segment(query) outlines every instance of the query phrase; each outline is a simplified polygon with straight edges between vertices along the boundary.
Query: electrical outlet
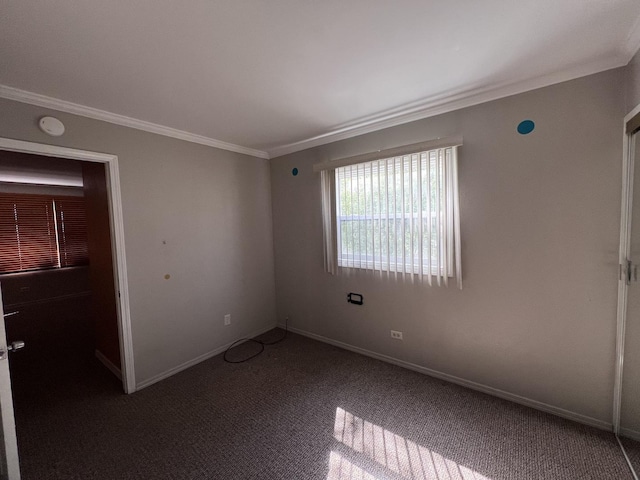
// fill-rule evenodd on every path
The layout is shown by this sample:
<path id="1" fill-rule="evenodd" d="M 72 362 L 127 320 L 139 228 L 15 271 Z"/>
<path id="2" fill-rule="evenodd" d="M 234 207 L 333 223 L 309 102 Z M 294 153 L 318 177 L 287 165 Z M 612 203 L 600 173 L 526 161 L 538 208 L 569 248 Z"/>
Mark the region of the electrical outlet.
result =
<path id="1" fill-rule="evenodd" d="M 399 340 L 403 340 L 403 333 L 399 331 L 397 331 L 391 330 L 391 338 L 397 339 Z"/>
<path id="2" fill-rule="evenodd" d="M 231 314 L 226 314 L 224 317 L 224 325 L 226 326 L 231 324 Z"/>

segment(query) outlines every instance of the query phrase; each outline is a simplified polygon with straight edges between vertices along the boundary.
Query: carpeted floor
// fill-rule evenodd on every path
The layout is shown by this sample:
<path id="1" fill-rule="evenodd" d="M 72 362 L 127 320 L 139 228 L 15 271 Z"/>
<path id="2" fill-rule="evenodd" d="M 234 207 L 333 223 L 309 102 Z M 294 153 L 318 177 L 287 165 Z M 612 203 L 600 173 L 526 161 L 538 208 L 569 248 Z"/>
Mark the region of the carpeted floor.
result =
<path id="1" fill-rule="evenodd" d="M 63 361 L 16 355 L 11 362 L 23 480 L 76 479 L 88 480 L 143 479 L 280 479 L 284 480 L 429 479 L 439 480 L 630 479 L 631 475 L 612 434 L 572 422 L 289 333 L 288 338 L 247 363 L 229 365 L 218 356 L 129 396 L 122 394 L 118 381 L 86 352 L 65 352 Z M 242 345 L 233 358 L 249 353 L 255 345 Z M 276 338 L 280 331 L 271 331 L 265 336 Z"/>
<path id="2" fill-rule="evenodd" d="M 624 447 L 631 464 L 633 465 L 636 474 L 640 474 L 640 442 L 627 438 L 621 436 L 620 440 Z"/>

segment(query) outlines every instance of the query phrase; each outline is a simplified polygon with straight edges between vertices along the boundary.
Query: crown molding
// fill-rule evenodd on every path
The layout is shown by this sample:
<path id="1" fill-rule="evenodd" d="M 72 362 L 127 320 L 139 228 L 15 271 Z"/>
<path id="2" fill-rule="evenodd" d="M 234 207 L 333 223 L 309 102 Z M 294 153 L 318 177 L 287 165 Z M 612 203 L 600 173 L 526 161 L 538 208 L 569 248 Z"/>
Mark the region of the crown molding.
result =
<path id="1" fill-rule="evenodd" d="M 200 135 L 113 113 L 106 111 L 58 99 L 0 84 L 0 98 L 7 99 L 77 115 L 114 124 L 186 141 L 260 158 L 269 159 L 267 152 L 237 145 Z"/>
<path id="2" fill-rule="evenodd" d="M 640 17 L 638 17 L 627 37 L 627 40 L 625 46 L 625 53 L 628 57 L 629 62 L 640 49 Z"/>
<path id="3" fill-rule="evenodd" d="M 551 74 L 521 81 L 494 86 L 483 87 L 453 94 L 434 97 L 410 104 L 401 109 L 392 110 L 333 130 L 323 134 L 287 144 L 277 146 L 265 151 L 248 148 L 180 130 L 89 107 L 0 84 L 0 98 L 7 99 L 73 114 L 199 144 L 265 159 L 273 158 L 403 124 L 518 94 L 626 65 L 640 48 L 640 18 L 629 35 L 625 51 L 619 55 Z"/>
<path id="4" fill-rule="evenodd" d="M 629 60 L 626 55 L 619 55 L 551 74 L 512 83 L 507 83 L 496 86 L 483 87 L 451 95 L 435 97 L 412 104 L 402 110 L 398 110 L 368 118 L 360 122 L 336 129 L 327 133 L 296 142 L 280 146 L 267 150 L 269 157 L 273 158 L 380 130 L 491 101 L 597 73 L 626 65 Z"/>

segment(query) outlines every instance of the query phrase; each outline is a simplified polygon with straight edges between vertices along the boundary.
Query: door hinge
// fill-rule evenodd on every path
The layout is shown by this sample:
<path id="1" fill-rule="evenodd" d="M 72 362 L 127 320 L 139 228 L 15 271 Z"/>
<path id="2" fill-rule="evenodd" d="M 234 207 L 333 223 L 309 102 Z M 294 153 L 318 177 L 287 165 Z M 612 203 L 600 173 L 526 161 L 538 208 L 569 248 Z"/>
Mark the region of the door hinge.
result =
<path id="1" fill-rule="evenodd" d="M 624 279 L 627 285 L 638 280 L 638 271 L 637 273 L 638 268 L 631 260 L 627 260 L 626 265 L 619 265 L 619 278 L 620 280 Z"/>

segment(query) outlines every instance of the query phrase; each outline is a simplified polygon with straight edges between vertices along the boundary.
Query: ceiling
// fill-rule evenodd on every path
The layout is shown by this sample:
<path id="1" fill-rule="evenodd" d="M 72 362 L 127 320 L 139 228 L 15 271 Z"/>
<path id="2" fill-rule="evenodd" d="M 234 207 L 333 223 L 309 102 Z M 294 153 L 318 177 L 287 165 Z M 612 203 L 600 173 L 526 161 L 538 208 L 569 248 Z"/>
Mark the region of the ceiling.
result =
<path id="1" fill-rule="evenodd" d="M 625 65 L 640 46 L 640 2 L 636 0 L 447 0 L 280 0 L 96 1 L 58 0 L 51 2 L 24 0 L 2 2 L 0 21 L 0 97 L 11 98 L 267 158 L 600 71 Z"/>

